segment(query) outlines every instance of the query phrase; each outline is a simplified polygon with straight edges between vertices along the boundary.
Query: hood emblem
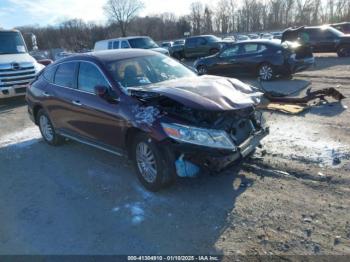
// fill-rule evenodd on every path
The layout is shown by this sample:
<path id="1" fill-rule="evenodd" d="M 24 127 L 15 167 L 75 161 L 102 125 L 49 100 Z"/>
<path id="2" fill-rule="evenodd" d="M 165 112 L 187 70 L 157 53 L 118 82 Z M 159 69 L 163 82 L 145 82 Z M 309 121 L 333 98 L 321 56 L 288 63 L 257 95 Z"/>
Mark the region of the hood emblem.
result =
<path id="1" fill-rule="evenodd" d="M 20 65 L 17 63 L 15 62 L 11 64 L 12 71 L 13 70 L 19 70 L 20 69 Z"/>

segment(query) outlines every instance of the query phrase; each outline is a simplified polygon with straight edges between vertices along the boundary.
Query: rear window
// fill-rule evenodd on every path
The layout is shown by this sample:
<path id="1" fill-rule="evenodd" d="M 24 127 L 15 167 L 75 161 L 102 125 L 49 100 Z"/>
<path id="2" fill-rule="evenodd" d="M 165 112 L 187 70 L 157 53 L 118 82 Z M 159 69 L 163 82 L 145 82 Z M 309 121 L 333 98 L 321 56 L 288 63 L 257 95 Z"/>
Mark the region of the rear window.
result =
<path id="1" fill-rule="evenodd" d="M 54 78 L 54 83 L 57 85 L 65 87 L 74 88 L 75 88 L 75 83 L 74 85 L 75 80 L 75 76 L 76 62 L 70 62 L 66 63 L 63 63 L 59 65 Z"/>

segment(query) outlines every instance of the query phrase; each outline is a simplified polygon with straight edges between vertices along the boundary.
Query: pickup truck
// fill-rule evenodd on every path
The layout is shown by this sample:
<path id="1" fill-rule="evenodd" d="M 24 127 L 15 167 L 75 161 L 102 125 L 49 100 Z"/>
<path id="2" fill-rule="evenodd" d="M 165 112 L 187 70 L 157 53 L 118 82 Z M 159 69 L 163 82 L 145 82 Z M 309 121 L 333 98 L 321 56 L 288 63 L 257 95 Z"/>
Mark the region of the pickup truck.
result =
<path id="1" fill-rule="evenodd" d="M 29 54 L 23 38 L 20 32 L 16 30 L 0 30 L 0 99 L 15 96 L 25 95 L 27 86 L 35 77 L 38 72 L 42 70 L 45 66 L 39 63 L 31 56 Z"/>
<path id="2" fill-rule="evenodd" d="M 218 53 L 225 45 L 235 42 L 233 41 L 225 41 L 220 39 L 215 36 L 211 35 L 202 35 L 196 36 L 188 37 L 185 41 L 184 45 L 174 45 L 170 50 L 170 55 L 178 59 L 187 58 L 195 58 L 209 56 Z"/>

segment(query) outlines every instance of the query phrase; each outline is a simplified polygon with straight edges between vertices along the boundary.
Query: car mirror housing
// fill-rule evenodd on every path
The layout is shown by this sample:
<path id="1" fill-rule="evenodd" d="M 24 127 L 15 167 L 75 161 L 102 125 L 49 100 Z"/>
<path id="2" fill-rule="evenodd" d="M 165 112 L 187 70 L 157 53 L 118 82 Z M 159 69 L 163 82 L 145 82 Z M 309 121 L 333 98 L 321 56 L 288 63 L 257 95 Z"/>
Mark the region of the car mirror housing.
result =
<path id="1" fill-rule="evenodd" d="M 108 88 L 106 86 L 100 85 L 98 85 L 94 87 L 95 94 L 100 97 L 105 99 L 108 95 Z"/>

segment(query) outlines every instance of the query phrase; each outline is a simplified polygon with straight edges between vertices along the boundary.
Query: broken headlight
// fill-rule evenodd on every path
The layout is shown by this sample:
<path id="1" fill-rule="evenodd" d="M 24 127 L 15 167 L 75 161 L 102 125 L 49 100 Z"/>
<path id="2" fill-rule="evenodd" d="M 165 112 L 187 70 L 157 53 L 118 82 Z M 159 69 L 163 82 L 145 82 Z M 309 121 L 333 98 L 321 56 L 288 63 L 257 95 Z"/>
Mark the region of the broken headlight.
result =
<path id="1" fill-rule="evenodd" d="M 162 127 L 167 135 L 175 140 L 188 143 L 215 148 L 235 150 L 237 148 L 231 140 L 226 132 L 222 130 L 216 130 L 200 128 L 182 125 L 176 124 L 170 124 L 162 123 Z"/>

